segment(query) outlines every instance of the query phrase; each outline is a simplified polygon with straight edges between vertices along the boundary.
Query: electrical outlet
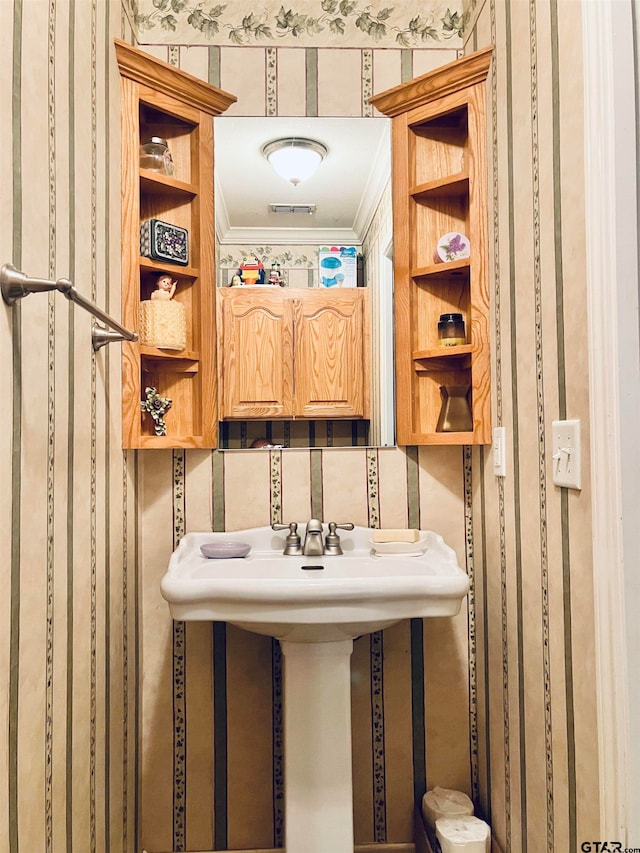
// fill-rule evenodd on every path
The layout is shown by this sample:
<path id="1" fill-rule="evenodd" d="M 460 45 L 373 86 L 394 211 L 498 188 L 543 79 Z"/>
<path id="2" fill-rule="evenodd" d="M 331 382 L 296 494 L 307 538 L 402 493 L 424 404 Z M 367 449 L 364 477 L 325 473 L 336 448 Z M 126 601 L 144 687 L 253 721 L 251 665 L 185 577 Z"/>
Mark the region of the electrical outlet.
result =
<path id="1" fill-rule="evenodd" d="M 581 457 L 580 420 L 563 420 L 552 422 L 553 446 L 553 454 L 552 458 L 553 470 L 553 481 L 554 485 L 581 490 Z"/>
<path id="2" fill-rule="evenodd" d="M 493 440 L 492 446 L 493 458 L 493 472 L 495 476 L 506 477 L 506 434 L 505 427 L 494 427 L 492 436 Z"/>

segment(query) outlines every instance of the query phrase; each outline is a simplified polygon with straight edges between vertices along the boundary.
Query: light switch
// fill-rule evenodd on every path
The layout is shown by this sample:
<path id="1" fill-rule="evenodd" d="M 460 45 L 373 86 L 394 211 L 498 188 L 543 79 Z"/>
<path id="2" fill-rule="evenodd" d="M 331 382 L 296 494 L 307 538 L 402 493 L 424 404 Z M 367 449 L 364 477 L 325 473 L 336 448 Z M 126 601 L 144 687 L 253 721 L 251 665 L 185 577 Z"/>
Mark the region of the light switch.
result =
<path id="1" fill-rule="evenodd" d="M 552 422 L 553 444 L 553 454 L 552 458 L 553 472 L 553 481 L 555 485 L 568 488 L 581 489 L 581 457 L 580 420 L 563 420 Z"/>
<path id="2" fill-rule="evenodd" d="M 495 476 L 506 477 L 506 440 L 505 427 L 495 427 L 493 430 L 493 442 L 492 446 L 493 458 L 493 471 Z"/>

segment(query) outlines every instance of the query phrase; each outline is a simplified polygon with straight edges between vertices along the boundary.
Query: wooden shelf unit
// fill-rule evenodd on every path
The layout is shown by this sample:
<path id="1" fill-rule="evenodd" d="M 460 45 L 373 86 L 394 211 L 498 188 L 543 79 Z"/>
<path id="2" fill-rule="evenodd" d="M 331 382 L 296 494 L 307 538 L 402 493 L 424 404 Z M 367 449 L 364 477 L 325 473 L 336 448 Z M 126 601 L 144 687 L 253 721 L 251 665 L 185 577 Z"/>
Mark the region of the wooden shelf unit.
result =
<path id="1" fill-rule="evenodd" d="M 140 303 L 150 298 L 159 274 L 166 273 L 178 282 L 174 299 L 184 305 L 187 331 L 185 348 L 180 351 L 160 349 L 135 342 L 122 344 L 122 394 L 123 448 L 214 448 L 217 443 L 217 388 L 215 354 L 215 295 L 213 164 L 213 117 L 225 111 L 237 98 L 116 39 L 116 56 L 121 77 L 122 192 L 122 320 L 124 325 L 138 332 L 140 325 Z M 153 218 L 188 229 L 189 266 L 153 260 L 140 255 L 140 222 Z M 140 144 L 153 135 L 167 139 L 174 165 L 174 174 L 170 177 L 140 167 Z M 165 417 L 167 435 L 155 436 L 152 419 L 139 408 L 147 386 L 154 386 L 160 395 L 173 401 Z"/>
<path id="2" fill-rule="evenodd" d="M 493 48 L 486 48 L 373 97 L 370 102 L 382 113 L 392 118 L 394 238 L 394 294 L 396 365 L 396 404 L 398 444 L 404 445 L 435 444 L 491 444 L 489 296 L 486 166 L 486 81 Z M 468 385 L 473 428 L 470 432 L 436 432 L 442 402 L 441 386 Z M 441 313 L 463 313 L 468 344 L 450 348 L 438 347 L 438 321 Z M 470 258 L 435 264 L 434 254 L 441 236 L 458 231 L 470 240 Z"/>

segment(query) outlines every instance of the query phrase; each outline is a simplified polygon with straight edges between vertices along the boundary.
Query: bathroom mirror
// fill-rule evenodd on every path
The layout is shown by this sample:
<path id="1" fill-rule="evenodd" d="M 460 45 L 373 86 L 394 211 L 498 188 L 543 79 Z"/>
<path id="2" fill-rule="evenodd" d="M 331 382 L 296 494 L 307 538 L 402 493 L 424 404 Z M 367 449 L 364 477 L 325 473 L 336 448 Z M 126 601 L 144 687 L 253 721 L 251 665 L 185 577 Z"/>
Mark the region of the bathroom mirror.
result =
<path id="1" fill-rule="evenodd" d="M 393 374 L 393 285 L 390 156 L 390 120 L 386 118 L 244 117 L 224 116 L 214 118 L 216 255 L 217 287 L 228 287 L 246 256 L 259 258 L 267 281 L 273 267 L 277 268 L 283 286 L 293 288 L 323 287 L 318 251 L 323 247 L 354 247 L 361 258 L 358 285 L 368 287 L 371 311 L 371 421 L 346 420 L 226 421 L 220 424 L 219 449 L 245 449 L 258 442 L 285 447 L 389 446 L 395 444 Z M 280 176 L 266 158 L 264 148 L 275 141 L 294 138 L 319 142 L 323 159 L 313 175 L 297 183 Z"/>

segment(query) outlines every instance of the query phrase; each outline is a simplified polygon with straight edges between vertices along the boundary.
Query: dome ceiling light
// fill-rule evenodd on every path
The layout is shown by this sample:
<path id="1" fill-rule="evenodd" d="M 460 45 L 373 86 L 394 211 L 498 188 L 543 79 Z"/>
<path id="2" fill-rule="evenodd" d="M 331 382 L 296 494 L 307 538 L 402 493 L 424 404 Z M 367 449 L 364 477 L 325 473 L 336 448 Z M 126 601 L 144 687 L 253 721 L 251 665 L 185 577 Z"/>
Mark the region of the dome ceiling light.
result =
<path id="1" fill-rule="evenodd" d="M 311 139 L 298 137 L 288 137 L 273 140 L 262 146 L 261 153 L 271 164 L 278 175 L 289 181 L 295 186 L 308 178 L 313 174 L 329 151 L 323 143 Z"/>

